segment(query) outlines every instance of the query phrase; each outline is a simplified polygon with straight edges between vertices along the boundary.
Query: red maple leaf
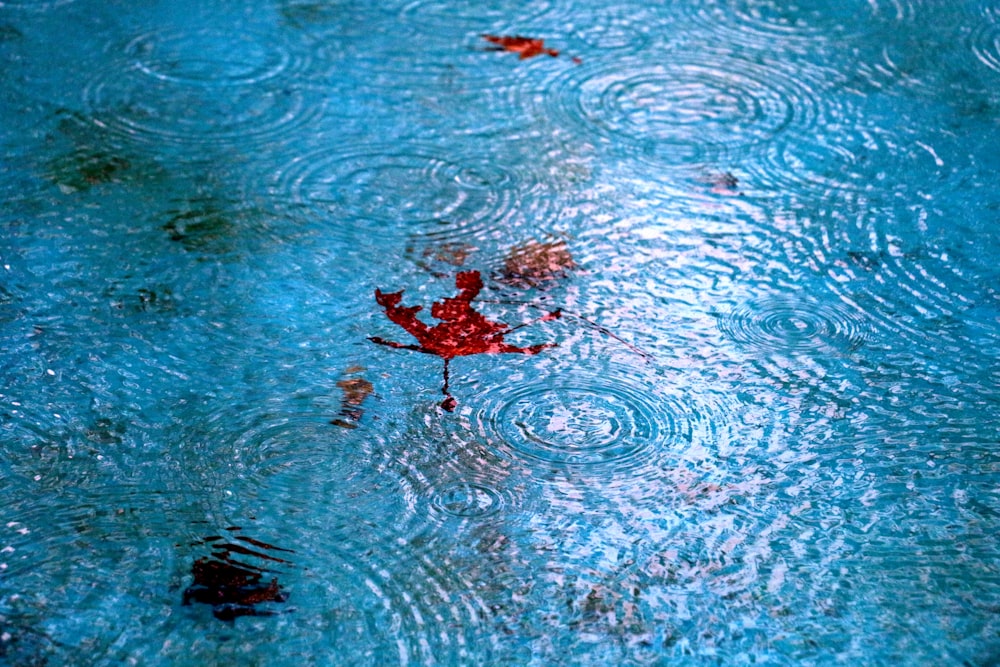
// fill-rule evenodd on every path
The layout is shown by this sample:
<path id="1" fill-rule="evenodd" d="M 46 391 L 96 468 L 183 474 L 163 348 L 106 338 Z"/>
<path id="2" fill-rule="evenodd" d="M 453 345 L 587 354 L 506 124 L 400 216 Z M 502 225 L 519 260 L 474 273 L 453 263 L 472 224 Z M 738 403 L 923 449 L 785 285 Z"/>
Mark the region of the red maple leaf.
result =
<path id="1" fill-rule="evenodd" d="M 449 411 L 453 411 L 458 402 L 449 394 L 449 363 L 454 357 L 477 354 L 515 353 L 533 355 L 557 344 L 546 343 L 523 347 L 512 345 L 504 341 L 504 336 L 526 324 L 510 327 L 504 323 L 491 321 L 473 308 L 471 303 L 483 288 L 480 272 L 474 270 L 457 273 L 455 280 L 459 295 L 446 298 L 432 305 L 431 315 L 441 321 L 432 328 L 418 318 L 417 314 L 423 306 L 401 306 L 403 291 L 386 293 L 376 289 L 375 298 L 390 320 L 401 327 L 418 340 L 418 345 L 397 343 L 377 337 L 368 337 L 375 343 L 399 349 L 406 349 L 435 355 L 444 359 L 444 382 L 442 390 L 446 397 L 440 406 Z M 560 310 L 545 313 L 537 322 L 560 318 Z"/>
<path id="2" fill-rule="evenodd" d="M 525 59 L 540 55 L 544 53 L 552 57 L 556 57 L 560 54 L 558 50 L 545 48 L 543 39 L 532 38 L 520 36 L 499 36 L 487 34 L 483 34 L 482 38 L 498 46 L 489 50 L 514 52 L 520 54 L 520 59 Z"/>

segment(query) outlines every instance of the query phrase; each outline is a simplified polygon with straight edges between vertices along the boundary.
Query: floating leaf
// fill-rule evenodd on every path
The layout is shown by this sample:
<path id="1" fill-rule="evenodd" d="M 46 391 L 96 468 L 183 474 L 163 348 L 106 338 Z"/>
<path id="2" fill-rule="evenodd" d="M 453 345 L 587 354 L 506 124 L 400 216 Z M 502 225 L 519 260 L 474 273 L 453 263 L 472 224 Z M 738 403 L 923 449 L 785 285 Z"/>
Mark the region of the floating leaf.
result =
<path id="1" fill-rule="evenodd" d="M 544 54 L 554 57 L 560 55 L 557 50 L 545 48 L 543 39 L 532 38 L 521 36 L 500 36 L 484 34 L 481 37 L 490 43 L 498 45 L 487 50 L 514 52 L 520 54 L 520 59 L 525 59 Z"/>
<path id="2" fill-rule="evenodd" d="M 375 289 L 376 301 L 384 310 L 389 319 L 412 335 L 420 344 L 403 344 L 376 337 L 368 338 L 375 343 L 399 349 L 406 349 L 440 356 L 444 362 L 444 382 L 442 390 L 446 397 L 440 407 L 452 412 L 458 403 L 449 392 L 449 363 L 454 357 L 478 354 L 515 353 L 533 355 L 554 346 L 553 342 L 524 347 L 514 346 L 504 341 L 504 336 L 523 325 L 512 327 L 500 322 L 491 321 L 472 307 L 472 302 L 484 286 L 479 271 L 465 271 L 457 274 L 455 280 L 458 296 L 446 298 L 432 305 L 431 316 L 441 321 L 431 328 L 416 316 L 423 306 L 401 306 L 403 291 L 388 293 Z M 539 321 L 555 319 L 560 316 L 560 311 L 547 312 Z"/>

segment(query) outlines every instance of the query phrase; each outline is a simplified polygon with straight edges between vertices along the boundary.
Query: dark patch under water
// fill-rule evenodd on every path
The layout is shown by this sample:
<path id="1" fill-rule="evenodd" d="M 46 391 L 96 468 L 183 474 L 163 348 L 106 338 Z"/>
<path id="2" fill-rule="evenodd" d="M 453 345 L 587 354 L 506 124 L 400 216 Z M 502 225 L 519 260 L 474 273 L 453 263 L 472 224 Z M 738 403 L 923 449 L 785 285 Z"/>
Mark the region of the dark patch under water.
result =
<path id="1" fill-rule="evenodd" d="M 187 605 L 193 602 L 211 605 L 213 615 L 220 620 L 230 621 L 242 616 L 268 616 L 279 613 L 265 603 L 284 603 L 289 597 L 276 576 L 271 578 L 272 571 L 266 567 L 237 560 L 236 555 L 274 564 L 290 564 L 287 560 L 269 552 L 294 552 L 242 535 L 235 534 L 236 528 L 230 528 L 231 536 L 237 542 L 229 542 L 225 536 L 210 536 L 202 539 L 201 543 L 211 545 L 212 553 L 196 560 L 192 566 L 193 583 L 183 592 L 183 604 Z"/>

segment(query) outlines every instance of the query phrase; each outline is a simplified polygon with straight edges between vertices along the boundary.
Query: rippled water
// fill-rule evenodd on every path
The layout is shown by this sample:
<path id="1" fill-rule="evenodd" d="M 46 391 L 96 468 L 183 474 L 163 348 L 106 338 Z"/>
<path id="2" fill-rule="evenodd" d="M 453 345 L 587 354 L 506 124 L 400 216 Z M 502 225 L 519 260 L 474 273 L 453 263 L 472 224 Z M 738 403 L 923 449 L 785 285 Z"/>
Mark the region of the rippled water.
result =
<path id="1" fill-rule="evenodd" d="M 1000 8 L 995 2 L 714 0 L 659 3 L 282 0 L 264 3 L 123 3 L 82 0 L 0 1 L 0 531 L 0 663 L 16 665 L 768 664 L 996 665 L 1000 658 L 1000 190 L 999 186 Z M 424 308 L 455 294 L 459 271 L 479 271 L 485 287 L 469 305 L 490 321 L 519 326 L 504 342 L 520 347 L 557 343 L 534 354 L 471 354 L 451 359 L 444 388 L 441 358 L 371 342 L 416 343 L 376 302 L 375 289 Z M 541 37 L 558 57 L 489 52 L 481 34 Z M 213 587 L 204 568 L 233 566 L 246 567 L 242 589 Z"/>

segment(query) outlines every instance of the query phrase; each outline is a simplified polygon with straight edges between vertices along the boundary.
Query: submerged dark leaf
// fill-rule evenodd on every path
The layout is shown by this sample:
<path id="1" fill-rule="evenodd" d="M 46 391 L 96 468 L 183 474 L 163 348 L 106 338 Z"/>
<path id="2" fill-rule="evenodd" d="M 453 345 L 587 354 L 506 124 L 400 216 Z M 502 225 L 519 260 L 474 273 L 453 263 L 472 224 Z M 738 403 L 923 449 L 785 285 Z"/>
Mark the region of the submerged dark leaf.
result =
<path id="1" fill-rule="evenodd" d="M 740 196 L 743 194 L 739 187 L 739 178 L 729 171 L 723 171 L 721 172 L 714 172 L 704 175 L 703 182 L 711 186 L 711 190 L 713 194 L 728 196 Z"/>
<path id="2" fill-rule="evenodd" d="M 282 548 L 245 536 L 236 536 L 236 539 L 266 549 L 294 553 L 292 550 Z"/>
<path id="3" fill-rule="evenodd" d="M 286 560 L 255 551 L 237 544 L 229 543 L 214 545 L 214 548 L 226 552 L 225 556 L 228 557 L 228 553 L 237 553 L 243 555 L 248 555 L 276 562 L 286 563 Z"/>
<path id="4" fill-rule="evenodd" d="M 212 605 L 213 615 L 222 620 L 230 621 L 240 616 L 252 616 L 274 615 L 274 610 L 258 609 L 257 605 L 269 602 L 284 602 L 288 597 L 275 576 L 268 581 L 261 581 L 268 569 L 232 559 L 232 554 L 256 557 L 270 562 L 289 563 L 285 560 L 229 542 L 217 543 L 221 536 L 214 535 L 203 539 L 201 543 L 212 543 L 212 555 L 197 559 L 192 566 L 193 583 L 183 592 L 183 604 L 194 602 Z M 238 535 L 234 538 L 264 550 L 273 550 L 292 553 L 289 549 L 281 548 L 253 538 Z M 235 532 L 237 527 L 226 528 Z"/>
<path id="5" fill-rule="evenodd" d="M 53 161 L 52 166 L 51 178 L 66 192 L 85 190 L 94 185 L 120 182 L 125 174 L 131 167 L 129 160 L 123 157 L 98 150 L 82 149 Z"/>

